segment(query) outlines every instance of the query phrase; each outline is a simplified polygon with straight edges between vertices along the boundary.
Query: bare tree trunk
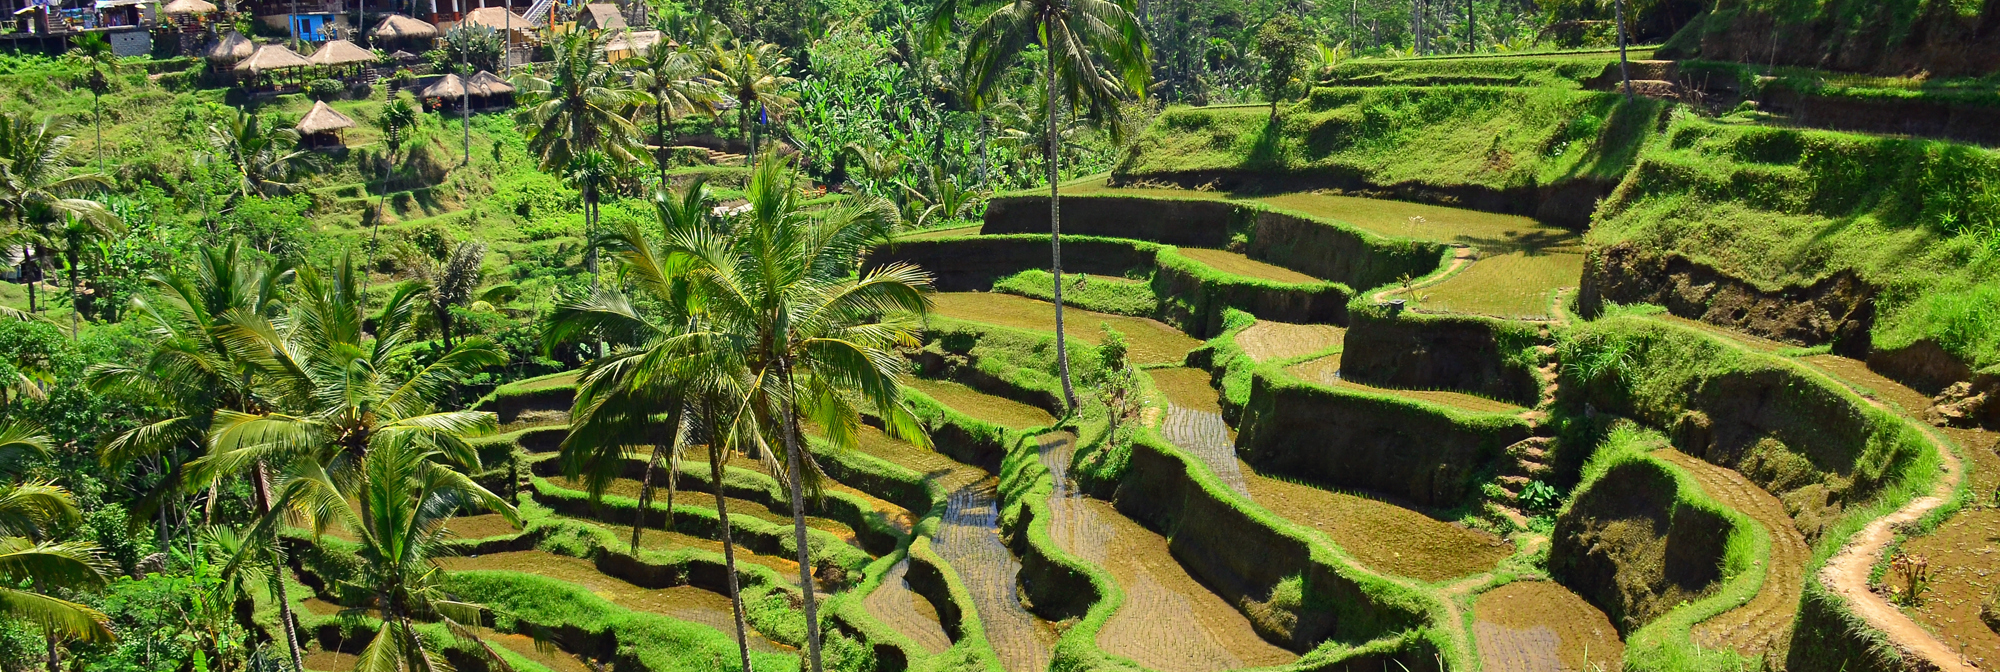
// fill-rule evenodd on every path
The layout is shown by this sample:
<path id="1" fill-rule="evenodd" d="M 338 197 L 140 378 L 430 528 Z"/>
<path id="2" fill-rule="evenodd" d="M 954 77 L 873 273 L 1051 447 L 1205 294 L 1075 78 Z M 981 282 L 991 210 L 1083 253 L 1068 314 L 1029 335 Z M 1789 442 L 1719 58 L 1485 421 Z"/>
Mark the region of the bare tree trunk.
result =
<path id="1" fill-rule="evenodd" d="M 1057 132 L 1057 118 L 1060 108 L 1057 103 L 1059 93 L 1054 49 L 1048 49 L 1048 86 L 1046 103 L 1047 171 L 1050 193 L 1053 293 L 1056 338 L 1057 362 L 1066 405 L 1073 412 L 1079 407 L 1070 373 L 1064 326 L 1063 282 L 1060 229 L 1059 172 L 1060 142 Z"/>
<path id="2" fill-rule="evenodd" d="M 285 579 L 286 567 L 283 561 L 281 544 L 274 538 L 273 543 L 274 562 L 273 581 L 282 623 L 286 636 L 294 672 L 304 672 L 298 641 L 296 624 L 289 600 Z M 253 485 L 260 514 L 268 516 L 271 511 L 269 485 L 264 464 L 260 459 L 253 467 Z"/>
<path id="3" fill-rule="evenodd" d="M 1615 16 L 1617 23 L 1621 78 L 1625 96 L 1628 101 L 1633 97 L 1633 90 L 1629 73 L 1627 57 L 1627 36 L 1623 12 L 1624 0 L 1614 0 L 1616 11 Z"/>
<path id="4" fill-rule="evenodd" d="M 715 420 L 712 404 L 704 403 L 711 474 L 725 558 L 728 591 L 731 598 L 735 631 L 740 652 L 742 672 L 753 672 L 752 664 L 747 639 L 747 629 L 739 587 L 733 548 L 732 533 L 728 518 L 726 499 L 723 486 L 724 463 L 726 456 L 721 444 L 721 434 Z"/>
<path id="5" fill-rule="evenodd" d="M 823 672 L 820 631 L 817 619 L 816 593 L 807 538 L 802 487 L 802 460 L 798 434 L 796 406 L 788 395 L 784 402 L 784 430 L 787 452 L 789 484 L 794 524 L 794 535 L 801 587 L 805 596 L 804 607 L 807 629 L 807 646 L 810 663 L 810 672 Z M 789 357 L 780 356 L 779 373 L 789 389 L 795 389 Z"/>

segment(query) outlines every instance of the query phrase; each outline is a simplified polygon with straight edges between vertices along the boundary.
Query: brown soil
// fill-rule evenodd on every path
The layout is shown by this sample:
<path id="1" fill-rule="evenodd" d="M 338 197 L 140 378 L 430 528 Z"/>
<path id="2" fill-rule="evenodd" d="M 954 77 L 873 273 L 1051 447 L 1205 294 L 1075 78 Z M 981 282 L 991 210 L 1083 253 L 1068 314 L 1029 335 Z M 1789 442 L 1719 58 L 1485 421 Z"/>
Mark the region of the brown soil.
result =
<path id="1" fill-rule="evenodd" d="M 1040 408 L 1001 397 L 984 393 L 957 382 L 915 378 L 905 379 L 904 384 L 919 391 L 945 405 L 975 418 L 1015 429 L 1027 429 L 1051 426 L 1055 421 L 1052 415 Z"/>
<path id="2" fill-rule="evenodd" d="M 521 531 L 499 514 L 481 514 L 483 515 L 453 517 L 447 524 L 447 528 L 457 537 L 463 539 L 483 539 L 493 537 L 513 535 Z"/>
<path id="3" fill-rule="evenodd" d="M 1903 609 L 1914 620 L 1984 670 L 2000 667 L 2000 636 L 1980 620 L 1980 603 L 2000 588 L 1994 574 L 2000 570 L 2000 510 L 1983 506 L 2000 483 L 2000 455 L 1995 452 L 2000 433 L 1977 429 L 1932 428 L 1955 441 L 1971 465 L 1969 476 L 1975 503 L 1964 508 L 1927 535 L 1910 539 L 1903 544 L 1903 552 L 1926 556 L 1931 574 L 1931 586 L 1918 606 Z M 1905 415 L 1920 414 L 1929 404 L 1931 398 L 1871 371 L 1859 360 L 1827 355 L 1806 358 L 1812 365 L 1867 389 L 1872 396 L 1898 407 Z"/>
<path id="4" fill-rule="evenodd" d="M 952 642 L 941 624 L 938 612 L 930 601 L 914 591 L 907 582 L 908 561 L 904 560 L 894 565 L 884 576 L 879 586 L 864 599 L 864 605 L 872 616 L 907 636 L 930 654 L 941 653 L 950 647 Z"/>
<path id="5" fill-rule="evenodd" d="M 1221 250 L 1194 248 L 1178 248 L 1178 253 L 1224 273 L 1285 283 L 1316 283 L 1322 280 L 1302 273 L 1249 258 L 1241 254 Z"/>
<path id="6" fill-rule="evenodd" d="M 788 526 L 794 521 L 790 514 L 773 511 L 761 502 L 725 496 L 730 515 L 742 515 Z M 691 506 L 714 510 L 714 492 L 689 482 L 675 496 L 675 506 Z M 838 521 L 814 516 L 806 516 L 807 527 L 830 532 L 851 544 L 856 541 L 852 527 Z M 621 478 L 613 481 L 605 491 L 606 495 L 617 495 L 637 499 L 642 492 L 639 480 Z M 654 503 L 664 506 L 666 499 L 665 474 L 661 473 L 654 489 Z M 582 483 L 559 477 L 549 480 L 554 484 L 579 491 L 583 490 Z"/>
<path id="7" fill-rule="evenodd" d="M 1360 390 L 1373 393 L 1405 397 L 1454 407 L 1473 412 L 1500 413 L 1518 413 L 1528 410 L 1518 405 L 1457 392 L 1430 390 L 1413 390 L 1382 388 L 1351 382 L 1339 376 L 1339 356 L 1326 356 L 1288 367 L 1285 371 L 1306 381 L 1323 385 Z"/>
<path id="8" fill-rule="evenodd" d="M 1779 663 L 1784 662 L 1803 586 L 1805 565 L 1810 559 L 1810 550 L 1780 501 L 1735 472 L 1669 448 L 1651 453 L 1690 473 L 1707 495 L 1721 503 L 1748 516 L 1767 530 L 1771 539 L 1770 562 L 1762 588 L 1748 603 L 1699 623 L 1692 629 L 1693 642 L 1708 648 L 1729 648 L 1752 658 L 1762 658 Z"/>
<path id="9" fill-rule="evenodd" d="M 1514 552 L 1512 545 L 1496 536 L 1425 516 L 1419 512 L 1377 500 L 1262 476 L 1247 464 L 1240 464 L 1252 500 L 1282 518 L 1318 530 L 1366 566 L 1383 572 L 1433 582 L 1489 571 Z"/>
<path id="10" fill-rule="evenodd" d="M 574 655 L 554 648 L 544 652 L 538 649 L 534 640 L 527 635 L 490 632 L 483 637 L 489 642 L 512 651 L 517 654 L 554 672 L 596 672 L 592 667 Z"/>
<path id="11" fill-rule="evenodd" d="M 1090 345 L 1097 344 L 1101 334 L 1099 323 L 1106 323 L 1123 333 L 1130 349 L 1130 358 L 1134 364 L 1178 363 L 1201 342 L 1163 323 L 1148 319 L 1107 314 L 1066 307 L 1064 312 L 1066 332 L 1069 338 Z M 948 292 L 933 295 L 935 313 L 947 317 L 1002 326 L 1054 333 L 1054 311 L 1051 303 L 1006 294 L 975 292 Z"/>
<path id="12" fill-rule="evenodd" d="M 658 614 L 711 627 L 734 636 L 734 618 L 730 599 L 725 595 L 688 585 L 662 589 L 645 589 L 601 573 L 589 561 L 536 550 L 498 553 L 479 556 L 442 558 L 439 563 L 448 571 L 491 570 L 533 574 L 574 584 L 608 601 L 630 610 Z M 778 651 L 784 648 L 753 632 L 750 641 L 753 648 L 766 651 Z"/>
<path id="13" fill-rule="evenodd" d="M 1297 324 L 1260 320 L 1238 334 L 1235 341 L 1253 361 L 1260 362 L 1292 358 L 1322 352 L 1340 345 L 1344 341 L 1345 329 L 1333 325 Z"/>
<path id="14" fill-rule="evenodd" d="M 354 669 L 359 660 L 357 655 L 332 651 L 316 651 L 303 656 L 303 664 L 305 669 L 320 672 L 346 672 Z"/>
<path id="15" fill-rule="evenodd" d="M 1557 583 L 1544 581 L 1517 581 L 1479 595 L 1474 605 L 1474 632 L 1485 672 L 1556 672 L 1560 670 L 1614 670 L 1620 667 L 1624 647 L 1609 619 L 1587 601 Z"/>
<path id="16" fill-rule="evenodd" d="M 1058 486 L 1050 498 L 1050 532 L 1060 547 L 1083 560 L 1106 567 L 1125 594 L 1125 602 L 1097 634 L 1097 645 L 1107 653 L 1129 657 L 1147 667 L 1168 672 L 1192 672 L 1286 663 L 1297 656 L 1262 639 L 1239 611 L 1195 580 L 1171 554 L 1166 539 L 1118 513 L 1111 504 L 1080 494 L 1065 475 L 1074 447 L 1073 438 L 1054 434 L 1043 445 L 1042 459 Z"/>

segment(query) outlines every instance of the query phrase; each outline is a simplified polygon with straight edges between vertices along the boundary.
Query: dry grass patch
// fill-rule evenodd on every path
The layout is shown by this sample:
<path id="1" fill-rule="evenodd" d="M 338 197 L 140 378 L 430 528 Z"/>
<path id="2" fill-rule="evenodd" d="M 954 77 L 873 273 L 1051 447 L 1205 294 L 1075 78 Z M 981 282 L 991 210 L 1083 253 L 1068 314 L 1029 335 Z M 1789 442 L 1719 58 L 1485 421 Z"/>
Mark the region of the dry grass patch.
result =
<path id="1" fill-rule="evenodd" d="M 1224 273 L 1240 276 L 1293 284 L 1321 282 L 1321 279 L 1278 266 L 1255 260 L 1241 254 L 1221 250 L 1198 248 L 1177 248 L 1178 253 Z"/>
<path id="2" fill-rule="evenodd" d="M 974 418 L 1014 429 L 1027 429 L 1051 426 L 1055 421 L 1054 417 L 1043 409 L 1002 397 L 984 393 L 957 382 L 914 378 L 903 381 L 906 386 L 915 389 L 949 407 Z"/>
<path id="3" fill-rule="evenodd" d="M 1252 467 L 1239 461 L 1239 468 L 1245 476 L 1252 500 L 1281 517 L 1321 532 L 1368 567 L 1382 572 L 1434 582 L 1488 571 L 1513 553 L 1512 545 L 1493 535 L 1437 520 L 1416 511 L 1382 501 L 1258 475 Z"/>
<path id="4" fill-rule="evenodd" d="M 1344 341 L 1345 329 L 1337 326 L 1316 324 L 1294 324 L 1260 319 L 1250 327 L 1238 333 L 1235 341 L 1254 362 L 1261 362 L 1286 359 L 1322 352 L 1340 346 Z"/>

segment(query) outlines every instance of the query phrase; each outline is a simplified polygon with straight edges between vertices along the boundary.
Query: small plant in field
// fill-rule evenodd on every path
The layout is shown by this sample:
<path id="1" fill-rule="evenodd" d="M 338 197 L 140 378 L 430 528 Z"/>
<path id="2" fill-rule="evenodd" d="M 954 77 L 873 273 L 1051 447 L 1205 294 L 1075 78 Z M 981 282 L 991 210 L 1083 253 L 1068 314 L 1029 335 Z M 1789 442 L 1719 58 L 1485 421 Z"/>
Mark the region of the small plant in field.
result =
<path id="1" fill-rule="evenodd" d="M 1103 336 L 1098 348 L 1099 368 L 1096 380 L 1086 381 L 1095 385 L 1097 399 L 1106 406 L 1109 426 L 1108 433 L 1114 442 L 1120 440 L 1122 430 L 1139 417 L 1145 405 L 1138 389 L 1137 373 L 1127 362 L 1128 349 L 1123 334 L 1106 324 L 1100 324 Z"/>
<path id="2" fill-rule="evenodd" d="M 1529 511 L 1540 512 L 1552 511 L 1560 505 L 1560 495 L 1555 488 L 1539 480 L 1527 483 L 1517 498 L 1520 504 Z"/>
<path id="3" fill-rule="evenodd" d="M 1891 558 L 1891 570 L 1902 584 L 1890 586 L 1892 600 L 1906 606 L 1914 606 L 1921 603 L 1923 595 L 1929 588 L 1928 559 L 1922 555 L 1899 553 Z"/>

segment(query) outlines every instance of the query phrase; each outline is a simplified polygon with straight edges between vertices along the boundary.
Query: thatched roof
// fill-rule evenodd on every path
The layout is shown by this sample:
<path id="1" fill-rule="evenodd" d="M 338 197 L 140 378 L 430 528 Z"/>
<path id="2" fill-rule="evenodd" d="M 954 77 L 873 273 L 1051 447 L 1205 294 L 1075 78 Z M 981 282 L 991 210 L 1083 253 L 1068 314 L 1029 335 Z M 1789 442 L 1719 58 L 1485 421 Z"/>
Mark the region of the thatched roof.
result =
<path id="1" fill-rule="evenodd" d="M 283 45 L 271 44 L 259 47 L 252 55 L 236 65 L 234 70 L 255 75 L 267 71 L 312 66 L 310 61 Z"/>
<path id="2" fill-rule="evenodd" d="M 457 98 L 467 95 L 467 89 L 463 81 L 455 74 L 447 74 L 422 91 L 419 97 L 428 98 Z"/>
<path id="3" fill-rule="evenodd" d="M 398 14 L 391 14 L 382 19 L 369 34 L 373 37 L 383 39 L 414 38 L 424 38 L 435 37 L 439 34 L 437 28 L 431 24 L 421 20 Z"/>
<path id="4" fill-rule="evenodd" d="M 328 66 L 358 63 L 371 63 L 379 59 L 374 53 L 364 49 L 346 40 L 332 40 L 324 44 L 307 59 L 314 65 Z"/>
<path id="5" fill-rule="evenodd" d="M 217 42 L 206 54 L 209 60 L 221 62 L 228 62 L 239 61 L 252 55 L 256 50 L 256 45 L 239 32 L 231 31 Z"/>
<path id="6" fill-rule="evenodd" d="M 511 29 L 517 32 L 529 30 L 532 26 L 527 19 L 503 7 L 486 7 L 472 10 L 466 14 L 461 24 L 466 25 L 487 27 L 497 31 L 507 30 L 511 23 Z"/>
<path id="7" fill-rule="evenodd" d="M 482 70 L 478 72 L 466 81 L 466 86 L 470 87 L 471 93 L 478 96 L 489 96 L 514 93 L 515 88 L 504 80 L 491 72 Z"/>
<path id="8" fill-rule="evenodd" d="M 295 127 L 299 133 L 309 135 L 355 127 L 355 122 L 351 119 L 335 110 L 322 101 L 317 101 L 312 108 Z"/>
<path id="9" fill-rule="evenodd" d="M 591 3 L 585 5 L 584 10 L 577 17 L 578 24 L 583 27 L 604 30 L 610 30 L 628 27 L 625 19 L 619 11 L 616 5 L 611 3 Z"/>
<path id="10" fill-rule="evenodd" d="M 607 53 L 628 52 L 632 55 L 637 55 L 645 52 L 654 46 L 666 42 L 663 32 L 654 30 L 645 30 L 626 33 L 606 43 L 605 49 Z"/>
<path id="11" fill-rule="evenodd" d="M 161 8 L 161 13 L 170 15 L 193 14 L 206 14 L 216 12 L 219 8 L 214 4 L 201 0 L 173 0 Z"/>

